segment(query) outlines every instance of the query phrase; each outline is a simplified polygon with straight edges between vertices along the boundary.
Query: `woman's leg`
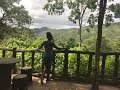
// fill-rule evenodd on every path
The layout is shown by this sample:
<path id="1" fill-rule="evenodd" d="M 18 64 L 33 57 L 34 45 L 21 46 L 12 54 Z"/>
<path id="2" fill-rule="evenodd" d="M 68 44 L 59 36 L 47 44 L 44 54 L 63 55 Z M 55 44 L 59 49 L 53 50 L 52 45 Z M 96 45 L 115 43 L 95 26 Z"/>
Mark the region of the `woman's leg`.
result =
<path id="1" fill-rule="evenodd" d="M 49 77 L 51 70 L 51 64 L 49 63 L 46 67 L 46 71 L 47 77 L 47 81 L 49 81 Z"/>

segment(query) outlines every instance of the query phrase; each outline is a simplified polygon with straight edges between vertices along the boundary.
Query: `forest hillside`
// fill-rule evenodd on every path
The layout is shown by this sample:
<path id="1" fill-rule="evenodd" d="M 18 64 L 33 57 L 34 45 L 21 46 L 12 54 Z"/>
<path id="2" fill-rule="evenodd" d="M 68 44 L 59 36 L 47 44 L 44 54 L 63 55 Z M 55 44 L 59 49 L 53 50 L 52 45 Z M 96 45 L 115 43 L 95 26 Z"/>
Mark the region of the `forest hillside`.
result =
<path id="1" fill-rule="evenodd" d="M 61 43 L 64 45 L 68 42 L 72 40 L 73 41 L 77 43 L 79 42 L 78 28 L 62 29 L 52 29 L 45 27 L 41 27 L 43 28 L 36 28 L 31 30 L 33 31 L 35 35 L 39 35 L 40 37 L 45 38 L 45 33 L 47 32 L 51 32 L 53 34 L 55 41 L 57 41 L 58 44 Z M 120 50 L 120 35 L 119 37 L 120 31 L 120 23 L 114 23 L 109 26 L 108 27 L 104 26 L 103 27 L 103 38 L 102 47 L 104 51 L 118 51 Z M 91 28 L 87 26 L 88 27 L 83 27 L 82 34 L 82 46 L 83 46 L 89 50 L 95 50 L 95 44 L 97 32 L 97 27 Z M 113 49 L 114 47 L 114 50 Z"/>

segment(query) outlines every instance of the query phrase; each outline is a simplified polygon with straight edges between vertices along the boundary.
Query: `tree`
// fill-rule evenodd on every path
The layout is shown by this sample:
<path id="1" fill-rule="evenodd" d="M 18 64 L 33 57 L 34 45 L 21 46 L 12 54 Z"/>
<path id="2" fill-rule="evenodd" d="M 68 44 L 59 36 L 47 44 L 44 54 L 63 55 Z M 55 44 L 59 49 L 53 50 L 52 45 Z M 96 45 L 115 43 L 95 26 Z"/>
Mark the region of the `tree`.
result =
<path id="1" fill-rule="evenodd" d="M 81 36 L 81 32 L 83 23 L 83 17 L 85 13 L 85 12 L 87 9 L 91 9 L 91 11 L 94 11 L 95 10 L 97 5 L 96 6 L 96 1 L 98 0 L 46 0 L 49 2 L 44 6 L 44 10 L 47 10 L 49 15 L 50 13 L 51 15 L 53 14 L 57 14 L 62 15 L 62 14 L 65 10 L 66 7 L 63 6 L 68 6 L 69 10 L 71 10 L 71 13 L 68 17 L 69 20 L 76 24 L 78 20 L 79 25 L 79 29 L 78 31 L 80 38 L 80 48 L 81 46 L 82 40 Z"/>
<path id="2" fill-rule="evenodd" d="M 112 22 L 113 23 L 114 22 L 116 18 L 120 18 L 120 9 L 119 11 L 120 7 L 120 4 L 118 3 L 114 4 L 112 4 L 108 6 L 107 6 L 105 15 L 104 18 L 105 16 L 105 21 L 104 22 L 106 27 L 110 26 Z M 91 14 L 88 20 L 88 22 L 91 28 L 92 27 L 93 27 L 98 20 L 97 21 L 98 14 L 98 12 L 95 16 L 95 14 Z M 96 7 L 95 13 L 96 12 L 99 11 Z M 108 0 L 110 2 L 115 0 Z M 99 4 L 98 3 L 98 5 L 99 5 Z"/>
<path id="3" fill-rule="evenodd" d="M 47 0 L 47 4 L 44 6 L 44 10 L 48 11 L 48 14 L 52 15 L 55 14 L 62 15 L 62 14 L 65 10 L 66 6 L 68 7 L 71 12 L 69 16 L 68 17 L 69 20 L 76 24 L 78 21 L 79 25 L 79 29 L 78 32 L 80 37 L 79 42 L 80 40 L 80 45 L 81 47 L 82 40 L 81 33 L 83 22 L 83 18 L 85 13 L 87 9 L 91 9 L 92 12 L 96 11 L 94 12 L 96 12 L 100 11 L 98 9 L 99 5 L 98 7 L 99 3 L 99 0 Z M 105 22 L 104 22 L 106 26 L 108 26 L 112 23 L 114 22 L 114 18 L 120 18 L 120 4 L 116 3 L 118 4 L 113 4 L 109 6 L 107 6 L 106 11 L 107 11 L 105 15 Z M 90 14 L 90 16 L 87 21 L 87 23 L 88 23 L 90 27 L 94 27 L 94 26 L 98 20 L 97 21 L 98 16 L 98 12 L 96 15 L 94 14 Z M 115 1 L 113 0 L 108 0 L 111 1 Z"/>
<path id="4" fill-rule="evenodd" d="M 97 34 L 96 47 L 95 60 L 95 74 L 92 87 L 92 90 L 98 90 L 98 77 L 99 67 L 100 53 L 101 44 L 102 38 L 102 29 L 104 17 L 107 3 L 107 0 L 100 0 L 99 10 L 98 23 L 98 30 Z"/>
<path id="5" fill-rule="evenodd" d="M 25 26 L 27 24 L 31 24 L 32 18 L 29 16 L 27 11 L 25 10 L 24 6 L 21 5 L 21 6 L 18 5 L 20 1 L 21 0 L 0 0 L 0 15 L 1 13 L 0 20 L 0 26 L 6 25 L 19 26 L 17 27 Z"/>

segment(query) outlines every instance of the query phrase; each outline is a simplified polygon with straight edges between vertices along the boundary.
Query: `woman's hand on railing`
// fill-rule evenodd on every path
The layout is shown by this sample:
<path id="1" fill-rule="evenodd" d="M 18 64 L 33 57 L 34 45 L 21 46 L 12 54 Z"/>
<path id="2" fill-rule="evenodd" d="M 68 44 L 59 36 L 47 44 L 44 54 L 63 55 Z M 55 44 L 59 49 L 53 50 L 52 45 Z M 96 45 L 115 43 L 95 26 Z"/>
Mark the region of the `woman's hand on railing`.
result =
<path id="1" fill-rule="evenodd" d="M 44 50 L 40 49 L 37 50 L 40 52 L 46 52 Z"/>
<path id="2" fill-rule="evenodd" d="M 69 51 L 68 50 L 70 49 L 68 48 L 61 48 L 61 50 Z"/>
<path id="3" fill-rule="evenodd" d="M 39 51 L 39 48 L 36 48 L 33 50 L 38 51 Z"/>
<path id="4" fill-rule="evenodd" d="M 34 50 L 39 52 L 43 52 L 44 51 L 38 48 L 34 49 Z"/>

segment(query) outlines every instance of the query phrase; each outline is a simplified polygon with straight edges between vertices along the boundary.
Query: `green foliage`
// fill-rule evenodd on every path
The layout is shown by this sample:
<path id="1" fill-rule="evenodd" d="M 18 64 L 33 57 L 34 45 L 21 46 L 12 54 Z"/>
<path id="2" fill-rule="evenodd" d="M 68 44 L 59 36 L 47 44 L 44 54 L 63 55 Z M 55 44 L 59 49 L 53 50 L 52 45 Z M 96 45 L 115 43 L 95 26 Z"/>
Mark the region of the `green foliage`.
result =
<path id="1" fill-rule="evenodd" d="M 20 7 L 18 4 L 20 1 L 21 0 L 0 0 L 0 9 L 2 16 L 0 18 L 0 25 L 1 27 L 3 23 L 4 24 L 15 26 L 22 27 L 20 26 L 25 26 L 27 24 L 31 24 L 32 18 L 27 14 L 29 13 L 25 10 L 24 6 L 21 5 Z"/>
<path id="2" fill-rule="evenodd" d="M 113 4 L 109 6 L 109 10 L 111 10 L 114 14 L 114 18 L 120 18 L 120 4 L 118 3 L 114 4 Z"/>
<path id="3" fill-rule="evenodd" d="M 107 36 L 102 36 L 101 51 L 101 52 L 106 51 L 106 52 L 109 51 L 107 52 L 112 51 L 110 44 L 110 40 L 107 38 L 105 37 Z"/>
<path id="4" fill-rule="evenodd" d="M 78 28 L 73 28 L 69 29 L 57 29 L 59 30 L 54 29 L 50 29 L 43 31 L 42 32 L 40 28 L 40 32 L 37 31 L 38 35 L 41 37 L 43 37 L 43 39 L 46 39 L 46 35 L 45 34 L 46 32 L 50 32 L 52 33 L 56 44 L 61 47 L 67 47 L 74 48 L 78 46 L 79 41 Z M 119 51 L 120 46 L 119 43 L 120 36 L 119 38 L 120 29 L 119 31 L 120 25 L 119 23 L 114 23 L 112 24 L 108 27 L 107 28 L 104 24 L 103 29 L 103 34 L 102 38 L 103 37 L 101 50 L 104 51 Z M 97 36 L 97 27 L 94 26 L 93 28 L 88 27 L 84 27 L 82 31 L 83 34 L 82 35 L 83 38 L 82 39 L 84 49 L 88 51 L 95 51 L 96 40 Z"/>
<path id="5" fill-rule="evenodd" d="M 97 21 L 98 15 L 98 10 L 97 5 L 99 5 L 99 1 L 97 0 L 48 0 L 45 6 L 44 5 L 44 10 L 48 11 L 48 14 L 52 14 L 50 15 L 57 14 L 62 15 L 62 14 L 65 10 L 66 6 L 68 7 L 71 13 L 70 14 L 68 17 L 68 19 L 74 23 L 74 24 L 78 23 L 79 25 L 78 33 L 80 37 L 79 36 L 80 47 L 82 42 L 83 44 L 81 36 L 82 31 L 81 31 L 82 29 L 83 17 L 85 13 L 86 9 L 90 9 L 92 13 L 93 12 L 95 11 L 97 12 L 96 16 L 95 14 L 90 14 L 90 16 L 87 21 L 87 22 L 92 29 L 96 23 L 98 20 Z M 110 26 L 110 24 L 114 22 L 113 14 L 110 13 L 114 13 L 114 17 L 116 18 L 120 18 L 120 4 L 116 3 L 118 4 L 113 4 L 109 6 L 108 7 L 106 11 L 105 18 L 105 22 L 106 26 Z M 110 0 L 112 1 L 114 0 Z"/>
<path id="6" fill-rule="evenodd" d="M 105 18 L 106 20 L 105 19 L 105 24 L 106 26 L 110 26 L 111 23 L 114 22 L 113 15 L 111 14 L 106 14 Z"/>
<path id="7" fill-rule="evenodd" d="M 96 2 L 98 1 L 96 0 L 48 0 L 47 4 L 44 6 L 44 10 L 48 11 L 48 15 L 49 14 L 53 15 L 51 14 L 57 14 L 62 15 L 62 14 L 65 10 L 66 6 L 68 7 L 71 12 L 69 16 L 68 17 L 69 20 L 75 24 L 78 22 L 79 26 L 78 33 L 80 37 L 79 36 L 80 40 L 79 38 L 80 46 L 81 47 L 82 40 L 81 36 L 81 32 L 82 28 L 83 17 L 85 13 L 86 9 L 91 9 L 91 11 L 94 11 L 95 10 L 97 6 Z"/>
<path id="8" fill-rule="evenodd" d="M 115 57 L 113 56 L 108 56 L 106 62 L 106 66 L 107 66 L 105 70 L 105 73 L 106 77 L 112 77 L 114 72 L 114 61 Z"/>
<path id="9" fill-rule="evenodd" d="M 63 67 L 64 61 L 64 55 L 62 54 L 56 54 L 55 59 L 56 60 L 55 63 L 56 61 L 55 67 L 56 69 L 55 70 L 56 74 L 60 75 L 64 74 L 62 73 L 63 69 L 64 65 Z"/>
<path id="10" fill-rule="evenodd" d="M 69 75 L 73 77 L 74 75 L 75 77 L 76 71 L 76 65 L 77 67 L 76 59 L 76 55 L 74 54 L 69 54 L 68 58 L 69 56 L 68 65 L 68 69 L 69 67 L 68 71 Z"/>
<path id="11" fill-rule="evenodd" d="M 93 28 L 95 24 L 97 21 L 97 17 L 93 14 L 91 14 L 87 22 L 88 22 L 90 27 Z"/>
<path id="12" fill-rule="evenodd" d="M 73 48 L 80 45 L 77 44 L 77 43 L 74 38 L 70 38 L 67 42 L 65 46 L 65 47 L 69 48 Z"/>
<path id="13" fill-rule="evenodd" d="M 95 47 L 97 31 L 97 27 L 92 28 L 88 27 L 84 27 L 82 31 L 83 38 L 82 41 L 84 42 L 83 47 L 78 47 L 79 37 L 77 33 L 77 28 L 75 28 L 59 30 L 50 29 L 46 28 L 48 30 L 44 30 L 46 31 L 40 29 L 40 34 L 38 30 L 37 32 L 39 35 L 34 36 L 33 33 L 34 31 L 29 30 L 31 29 L 23 28 L 24 29 L 18 28 L 10 28 L 9 33 L 4 34 L 6 37 L 1 41 L 0 46 L 1 47 L 5 48 L 7 47 L 12 48 L 14 47 L 18 49 L 29 49 L 38 48 L 41 43 L 46 39 L 46 37 L 45 33 L 49 31 L 50 32 L 52 33 L 56 44 L 60 47 L 64 46 L 65 47 L 69 47 L 71 51 L 72 50 L 89 51 L 95 51 Z M 118 23 L 114 23 L 116 24 L 113 24 L 109 27 L 103 26 L 103 30 L 102 43 L 101 51 L 108 51 L 106 52 L 114 51 L 119 52 L 120 50 L 120 43 L 119 38 L 120 40 L 119 34 L 120 32 L 119 27 L 120 29 L 120 24 Z M 69 54 L 68 57 L 68 72 L 69 76 L 70 76 L 74 77 L 76 74 L 77 58 L 76 60 L 77 56 L 76 54 Z M 113 77 L 114 67 L 114 61 L 115 57 L 113 56 L 108 56 L 106 60 L 105 70 L 105 74 L 106 78 L 111 78 Z M 62 75 L 63 73 L 64 58 L 64 54 L 60 53 L 55 55 L 55 73 L 58 75 Z M 80 75 L 85 77 L 88 73 L 88 63 L 89 57 L 86 53 L 86 55 L 81 54 L 80 57 Z M 34 66 L 36 71 L 41 72 L 42 70 L 42 53 L 38 52 L 36 52 L 35 55 Z M 32 57 L 31 56 L 31 52 L 27 52 L 26 54 L 25 52 L 25 66 L 31 66 L 31 61 Z M 93 55 L 92 66 L 92 76 L 93 74 L 95 60 L 95 57 Z M 7 57 L 11 57 L 12 56 L 12 52 L 7 52 Z M 21 60 L 21 53 L 17 53 L 17 58 Z M 19 67 L 21 67 L 21 62 L 16 65 Z M 100 58 L 100 66 L 101 66 L 102 60 L 102 58 Z M 2 55 L 0 50 L 0 52 L 0 58 Z M 85 29 L 89 29 L 88 31 Z M 100 67 L 100 72 L 101 70 L 101 68 Z"/>
<path id="14" fill-rule="evenodd" d="M 63 4 L 64 4 L 63 0 L 48 0 L 48 2 L 44 7 L 43 9 L 48 11 L 49 12 L 47 13 L 52 15 L 53 14 L 57 14 L 61 15 L 64 11 L 64 9 Z"/>
<path id="15" fill-rule="evenodd" d="M 67 2 L 68 7 L 71 11 L 70 16 L 68 17 L 70 21 L 73 21 L 71 22 L 75 23 L 80 20 L 80 22 L 83 22 L 82 21 L 83 17 L 83 15 L 84 15 L 87 8 L 90 9 L 92 10 L 90 11 L 94 11 L 95 8 L 96 10 L 96 0 L 73 0 L 75 1 L 71 0 L 66 0 L 66 4 Z M 81 23 L 81 25 L 82 27 L 82 23 Z"/>
<path id="16" fill-rule="evenodd" d="M 9 29 L 3 28 L 7 30 L 4 30 L 2 34 L 3 36 L 2 37 L 3 39 L 0 43 L 0 45 L 4 45 L 3 44 L 7 47 L 14 47 L 12 46 L 17 47 L 24 48 L 22 47 L 26 48 L 24 47 L 29 48 L 26 46 L 29 46 L 29 44 L 31 40 L 34 36 L 33 32 L 29 29 L 25 28 L 20 29 L 22 28 L 18 28 L 6 27 Z M 28 44 L 28 45 L 25 45 L 25 43 Z"/>
<path id="17" fill-rule="evenodd" d="M 97 4 L 97 0 L 87 0 L 87 7 L 91 9 L 93 12 L 96 8 L 97 6 L 96 2 Z"/>

